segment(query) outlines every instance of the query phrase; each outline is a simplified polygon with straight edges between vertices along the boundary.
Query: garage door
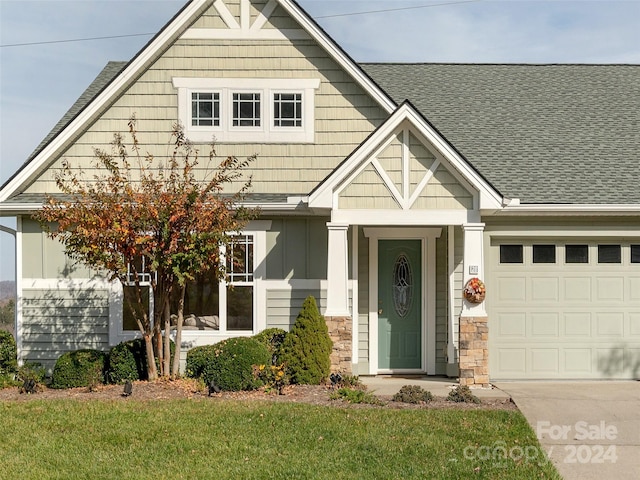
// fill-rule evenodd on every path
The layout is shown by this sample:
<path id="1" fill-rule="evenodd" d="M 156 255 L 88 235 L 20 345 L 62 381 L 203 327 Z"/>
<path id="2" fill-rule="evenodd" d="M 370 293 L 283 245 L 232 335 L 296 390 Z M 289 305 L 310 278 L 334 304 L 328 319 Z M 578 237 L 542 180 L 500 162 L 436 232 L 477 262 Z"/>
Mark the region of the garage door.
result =
<path id="1" fill-rule="evenodd" d="M 489 250 L 487 286 L 487 306 L 489 317 L 489 355 L 491 379 L 577 379 L 638 378 L 640 374 L 640 245 L 615 241 L 587 241 L 583 239 L 559 241 L 525 239 L 493 240 Z"/>

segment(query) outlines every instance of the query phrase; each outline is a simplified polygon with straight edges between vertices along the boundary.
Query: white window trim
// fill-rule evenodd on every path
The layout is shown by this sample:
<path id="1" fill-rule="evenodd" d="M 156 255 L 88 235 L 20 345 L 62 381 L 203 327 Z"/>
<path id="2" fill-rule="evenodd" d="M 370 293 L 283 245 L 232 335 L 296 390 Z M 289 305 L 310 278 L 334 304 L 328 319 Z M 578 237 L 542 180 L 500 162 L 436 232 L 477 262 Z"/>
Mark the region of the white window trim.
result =
<path id="1" fill-rule="evenodd" d="M 253 236 L 253 282 L 232 282 L 237 285 L 253 285 L 253 330 L 226 330 L 227 317 L 226 312 L 226 291 L 227 283 L 226 279 L 221 280 L 219 284 L 220 291 L 219 316 L 219 330 L 183 330 L 182 337 L 186 344 L 193 346 L 203 344 L 214 343 L 223 339 L 238 336 L 248 336 L 258 333 L 266 328 L 266 291 L 264 282 L 266 278 L 266 233 L 271 227 L 271 220 L 257 220 L 249 222 L 243 230 L 233 234 Z M 109 340 L 111 347 L 122 342 L 140 337 L 140 333 L 136 331 L 123 331 L 123 288 L 119 280 L 110 283 L 109 316 Z M 203 342 L 195 341 L 196 338 L 205 338 Z M 149 310 L 153 311 L 152 303 Z"/>
<path id="2" fill-rule="evenodd" d="M 183 125 L 187 136 L 193 142 L 210 142 L 214 139 L 218 142 L 313 143 L 315 122 L 315 92 L 320 86 L 320 79 L 216 78 L 201 78 L 173 77 L 173 85 L 178 91 L 178 118 Z M 275 93 L 298 93 L 302 95 L 303 110 L 302 127 L 275 127 L 273 106 Z M 191 93 L 220 93 L 220 126 L 191 126 Z M 260 127 L 233 126 L 233 93 L 259 93 L 261 97 L 261 123 Z"/>

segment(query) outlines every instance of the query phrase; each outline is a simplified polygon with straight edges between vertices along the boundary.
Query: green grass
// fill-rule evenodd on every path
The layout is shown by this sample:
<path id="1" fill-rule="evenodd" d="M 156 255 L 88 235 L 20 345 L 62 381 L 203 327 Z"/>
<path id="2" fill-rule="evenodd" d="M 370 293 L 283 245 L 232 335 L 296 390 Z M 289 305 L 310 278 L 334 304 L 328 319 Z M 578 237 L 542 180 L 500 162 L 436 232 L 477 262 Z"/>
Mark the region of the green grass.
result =
<path id="1" fill-rule="evenodd" d="M 465 479 L 470 478 L 503 479 L 559 478 L 551 464 L 545 461 L 534 434 L 518 411 L 396 409 L 324 407 L 291 403 L 217 401 L 210 399 L 140 402 L 130 399 L 111 401 L 35 400 L 0 403 L 0 478 L 45 479 L 53 478 L 182 479 L 206 478 L 229 479 L 405 479 L 410 478 Z M 518 454 L 528 447 L 530 457 L 535 448 L 538 458 L 518 458 Z M 504 458 L 497 446 L 505 446 L 508 454 Z"/>

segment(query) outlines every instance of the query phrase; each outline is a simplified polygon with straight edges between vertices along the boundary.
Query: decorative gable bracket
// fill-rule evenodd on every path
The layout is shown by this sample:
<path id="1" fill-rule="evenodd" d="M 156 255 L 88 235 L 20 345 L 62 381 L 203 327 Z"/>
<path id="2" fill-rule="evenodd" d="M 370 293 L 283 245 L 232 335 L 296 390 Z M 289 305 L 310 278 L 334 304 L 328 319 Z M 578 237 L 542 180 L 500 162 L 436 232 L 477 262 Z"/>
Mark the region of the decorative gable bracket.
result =
<path id="1" fill-rule="evenodd" d="M 456 224 L 480 221 L 480 210 L 498 210 L 503 208 L 504 198 L 484 180 L 409 103 L 405 102 L 319 186 L 309 195 L 309 208 L 328 209 L 332 211 L 332 221 L 351 222 L 357 218 L 358 223 L 411 224 L 439 223 Z"/>

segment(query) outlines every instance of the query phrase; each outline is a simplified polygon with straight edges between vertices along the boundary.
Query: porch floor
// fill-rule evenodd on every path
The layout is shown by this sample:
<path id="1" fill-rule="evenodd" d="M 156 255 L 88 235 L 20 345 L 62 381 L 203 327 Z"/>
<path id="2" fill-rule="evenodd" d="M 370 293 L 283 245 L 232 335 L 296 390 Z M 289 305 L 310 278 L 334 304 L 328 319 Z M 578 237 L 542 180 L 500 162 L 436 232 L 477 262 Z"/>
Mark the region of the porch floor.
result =
<path id="1" fill-rule="evenodd" d="M 417 385 L 439 397 L 446 397 L 452 389 L 458 385 L 457 378 L 451 378 L 440 376 L 412 375 L 386 375 L 366 376 L 360 375 L 359 378 L 367 387 L 369 391 L 374 392 L 379 395 L 391 396 L 398 392 L 403 385 Z M 491 399 L 508 399 L 510 396 L 505 392 L 495 387 L 489 388 L 477 388 L 471 387 L 473 394 L 480 398 Z"/>

